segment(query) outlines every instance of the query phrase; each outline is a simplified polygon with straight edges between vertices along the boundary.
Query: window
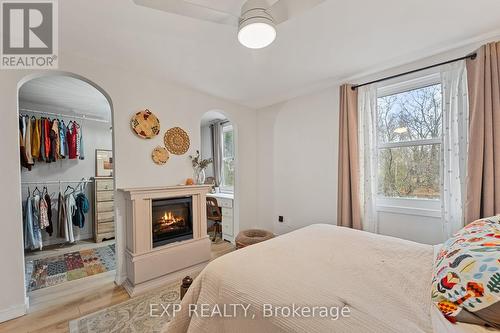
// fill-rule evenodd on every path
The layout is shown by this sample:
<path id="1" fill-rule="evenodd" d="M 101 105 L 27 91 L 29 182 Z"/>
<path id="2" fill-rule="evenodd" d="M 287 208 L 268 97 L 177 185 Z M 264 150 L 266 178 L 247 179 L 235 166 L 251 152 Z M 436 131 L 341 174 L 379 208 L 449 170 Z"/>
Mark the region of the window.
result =
<path id="1" fill-rule="evenodd" d="M 223 154 L 222 159 L 223 159 L 222 172 L 221 191 L 226 192 L 234 192 L 234 173 L 235 168 L 234 163 L 234 135 L 233 126 L 228 123 L 222 125 L 222 150 Z"/>
<path id="2" fill-rule="evenodd" d="M 442 119 L 441 85 L 434 82 L 404 90 L 395 91 L 383 94 L 379 93 L 377 100 L 377 118 L 376 122 L 378 161 L 378 197 L 393 198 L 422 199 L 440 199 L 440 187 Z"/>

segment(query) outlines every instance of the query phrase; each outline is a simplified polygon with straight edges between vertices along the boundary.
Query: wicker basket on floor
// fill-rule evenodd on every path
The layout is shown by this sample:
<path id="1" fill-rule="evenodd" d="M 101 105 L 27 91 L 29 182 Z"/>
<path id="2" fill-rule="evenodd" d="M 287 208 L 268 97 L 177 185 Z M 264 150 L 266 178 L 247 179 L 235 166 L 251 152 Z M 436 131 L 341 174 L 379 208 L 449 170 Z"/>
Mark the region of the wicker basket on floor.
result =
<path id="1" fill-rule="evenodd" d="M 269 231 L 260 229 L 250 229 L 246 230 L 240 231 L 235 240 L 237 249 L 238 249 L 267 240 L 275 237 L 273 233 Z"/>

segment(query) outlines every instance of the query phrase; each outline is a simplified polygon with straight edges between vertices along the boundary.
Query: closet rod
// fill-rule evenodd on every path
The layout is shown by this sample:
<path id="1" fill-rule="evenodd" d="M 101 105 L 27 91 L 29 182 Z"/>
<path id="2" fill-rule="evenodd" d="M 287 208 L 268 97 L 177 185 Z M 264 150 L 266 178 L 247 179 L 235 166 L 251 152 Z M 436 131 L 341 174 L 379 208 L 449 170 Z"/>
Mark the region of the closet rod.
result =
<path id="1" fill-rule="evenodd" d="M 22 112 L 37 114 L 47 115 L 64 118 L 78 119 L 82 120 L 86 120 L 104 123 L 109 123 L 109 121 L 104 119 L 89 117 L 88 117 L 84 115 L 80 116 L 70 115 L 65 114 L 48 112 L 30 109 L 20 108 L 19 111 Z"/>
<path id="2" fill-rule="evenodd" d="M 91 183 L 95 181 L 92 179 L 87 179 L 89 180 L 85 180 L 65 181 L 32 181 L 26 182 L 22 181 L 21 184 L 24 185 L 34 185 L 53 184 L 62 184 L 81 183 Z"/>

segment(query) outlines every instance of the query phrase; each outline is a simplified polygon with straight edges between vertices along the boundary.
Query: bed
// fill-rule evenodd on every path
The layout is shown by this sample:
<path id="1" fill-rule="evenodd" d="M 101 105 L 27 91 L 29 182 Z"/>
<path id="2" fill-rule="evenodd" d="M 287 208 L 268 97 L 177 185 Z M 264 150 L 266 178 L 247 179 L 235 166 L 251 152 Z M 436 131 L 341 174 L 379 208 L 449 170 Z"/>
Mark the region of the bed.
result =
<path id="1" fill-rule="evenodd" d="M 433 246 L 375 234 L 329 225 L 318 224 L 310 226 L 223 256 L 210 263 L 195 280 L 181 303 L 181 309 L 164 329 L 167 333 L 188 332 L 350 332 L 489 332 L 484 328 L 472 325 L 454 325 L 446 321 L 431 303 L 430 288 L 435 250 Z M 345 316 L 297 316 L 292 316 L 289 311 L 279 312 L 277 316 L 266 316 L 280 306 L 289 309 L 293 306 L 304 308 L 322 307 L 342 309 L 348 307 L 349 313 Z M 220 310 L 234 304 L 241 304 L 248 307 L 248 311 L 216 311 L 213 316 L 206 317 L 200 310 L 205 304 Z"/>

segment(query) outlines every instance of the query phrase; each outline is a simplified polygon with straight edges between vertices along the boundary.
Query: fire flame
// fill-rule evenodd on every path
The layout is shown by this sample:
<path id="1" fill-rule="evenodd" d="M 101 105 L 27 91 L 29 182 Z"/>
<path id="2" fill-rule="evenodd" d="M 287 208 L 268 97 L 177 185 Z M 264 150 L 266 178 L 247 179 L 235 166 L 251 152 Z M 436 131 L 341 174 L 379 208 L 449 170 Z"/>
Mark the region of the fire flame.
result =
<path id="1" fill-rule="evenodd" d="M 170 212 L 165 212 L 164 216 L 162 217 L 163 223 L 167 225 L 171 225 L 180 221 L 182 219 L 180 218 L 175 217 L 173 213 L 169 211 Z"/>

